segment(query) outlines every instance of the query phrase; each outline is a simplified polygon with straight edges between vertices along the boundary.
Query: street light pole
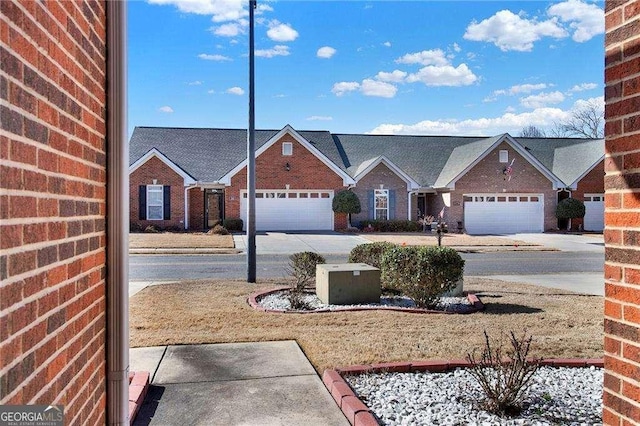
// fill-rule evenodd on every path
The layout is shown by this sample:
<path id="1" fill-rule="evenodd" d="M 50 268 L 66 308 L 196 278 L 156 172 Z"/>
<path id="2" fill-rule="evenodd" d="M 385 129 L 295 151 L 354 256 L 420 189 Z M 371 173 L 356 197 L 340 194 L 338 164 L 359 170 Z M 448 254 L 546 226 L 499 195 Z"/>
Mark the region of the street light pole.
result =
<path id="1" fill-rule="evenodd" d="M 249 114 L 247 152 L 247 222 L 246 226 L 247 234 L 247 282 L 252 283 L 256 283 L 256 237 L 255 214 L 255 191 L 256 187 L 255 180 L 255 111 L 254 44 L 254 10 L 257 5 L 257 0 L 249 0 Z"/>

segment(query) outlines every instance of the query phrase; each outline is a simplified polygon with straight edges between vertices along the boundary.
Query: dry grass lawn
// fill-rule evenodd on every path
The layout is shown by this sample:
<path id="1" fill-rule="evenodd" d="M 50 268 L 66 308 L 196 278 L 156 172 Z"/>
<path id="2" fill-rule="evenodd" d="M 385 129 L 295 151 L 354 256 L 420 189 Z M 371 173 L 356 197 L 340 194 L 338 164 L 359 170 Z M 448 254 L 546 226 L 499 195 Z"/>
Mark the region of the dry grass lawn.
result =
<path id="1" fill-rule="evenodd" d="M 129 233 L 129 247 L 134 249 L 147 248 L 234 248 L 234 243 L 232 235 L 221 235 L 201 233 Z"/>
<path id="2" fill-rule="evenodd" d="M 252 291 L 274 287 L 283 281 L 266 281 L 253 285 L 240 281 L 192 281 L 148 287 L 130 299 L 131 347 L 175 344 L 266 341 L 293 339 L 297 341 L 318 372 L 322 372 L 325 368 L 381 362 L 463 358 L 470 349 L 482 347 L 484 329 L 493 337 L 512 330 L 519 333 L 525 330 L 534 336 L 533 355 L 545 357 L 601 357 L 603 353 L 603 297 L 587 296 L 533 286 L 485 279 L 478 277 L 466 277 L 465 290 L 477 293 L 486 306 L 486 311 L 469 315 L 417 314 L 375 311 L 310 314 L 279 314 L 258 312 L 247 305 L 246 298 Z"/>

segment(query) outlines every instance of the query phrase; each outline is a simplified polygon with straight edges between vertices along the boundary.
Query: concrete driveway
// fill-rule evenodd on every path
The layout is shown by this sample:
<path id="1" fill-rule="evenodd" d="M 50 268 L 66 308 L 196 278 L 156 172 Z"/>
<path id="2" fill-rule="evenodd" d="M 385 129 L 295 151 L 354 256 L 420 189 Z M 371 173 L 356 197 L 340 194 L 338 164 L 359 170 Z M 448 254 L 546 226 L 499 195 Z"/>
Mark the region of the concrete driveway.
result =
<path id="1" fill-rule="evenodd" d="M 347 254 L 356 246 L 360 244 L 369 243 L 370 241 L 356 235 L 337 233 L 339 232 L 309 232 L 305 233 L 287 232 L 259 232 L 256 236 L 256 250 L 257 254 L 291 254 L 306 251 L 311 251 L 323 254 Z M 245 251 L 247 238 L 246 234 L 233 234 L 236 249 Z"/>
<path id="2" fill-rule="evenodd" d="M 517 234 L 500 235 L 505 237 L 523 241 L 533 244 L 536 244 L 562 251 L 591 252 L 600 253 L 604 253 L 604 243 L 603 234 L 543 233 L 519 233 Z"/>

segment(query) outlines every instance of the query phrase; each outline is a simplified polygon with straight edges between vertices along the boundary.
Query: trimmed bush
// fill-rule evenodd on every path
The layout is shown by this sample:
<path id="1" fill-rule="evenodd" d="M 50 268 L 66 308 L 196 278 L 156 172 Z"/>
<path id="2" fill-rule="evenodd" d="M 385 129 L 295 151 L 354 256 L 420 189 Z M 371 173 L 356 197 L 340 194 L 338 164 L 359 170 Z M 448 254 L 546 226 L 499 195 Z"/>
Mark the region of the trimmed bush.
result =
<path id="1" fill-rule="evenodd" d="M 388 287 L 398 290 L 403 294 L 413 299 L 418 307 L 432 307 L 436 305 L 440 294 L 451 290 L 462 277 L 464 266 L 464 261 L 456 251 L 449 247 L 403 247 L 397 246 L 383 252 L 381 260 L 381 280 Z"/>
<path id="2" fill-rule="evenodd" d="M 243 227 L 243 223 L 242 219 L 236 218 L 232 218 L 228 219 L 224 219 L 221 225 L 229 231 L 242 231 Z"/>
<path id="3" fill-rule="evenodd" d="M 349 263 L 364 263 L 377 268 L 381 268 L 381 262 L 382 254 L 387 250 L 396 247 L 396 245 L 388 242 L 375 242 L 373 243 L 361 244 L 353 248 L 350 253 L 348 260 Z"/>
<path id="4" fill-rule="evenodd" d="M 417 232 L 421 230 L 421 225 L 417 222 L 412 221 L 408 220 L 364 220 L 360 222 L 360 228 L 366 231 L 369 226 L 376 232 Z"/>
<path id="5" fill-rule="evenodd" d="M 584 203 L 580 200 L 573 198 L 567 198 L 560 201 L 557 206 L 556 211 L 556 217 L 559 219 L 564 219 L 583 218 L 585 215 L 585 207 Z"/>
<path id="6" fill-rule="evenodd" d="M 349 190 L 342 190 L 337 193 L 334 197 L 332 203 L 332 210 L 337 213 L 344 213 L 348 214 L 348 227 L 351 227 L 351 214 L 356 214 L 361 212 L 361 204 L 357 195 L 357 194 Z"/>
<path id="7" fill-rule="evenodd" d="M 229 233 L 229 231 L 223 226 L 219 224 L 218 224 L 208 231 L 208 234 L 223 235 L 228 235 Z"/>

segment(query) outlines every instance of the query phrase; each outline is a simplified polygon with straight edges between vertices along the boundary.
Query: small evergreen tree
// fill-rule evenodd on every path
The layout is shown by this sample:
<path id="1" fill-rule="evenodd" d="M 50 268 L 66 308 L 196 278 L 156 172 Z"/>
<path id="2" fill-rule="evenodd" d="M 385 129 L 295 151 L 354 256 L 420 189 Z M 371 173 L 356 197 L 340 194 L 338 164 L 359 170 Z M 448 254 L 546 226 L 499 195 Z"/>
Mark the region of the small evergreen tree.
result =
<path id="1" fill-rule="evenodd" d="M 334 212 L 339 213 L 344 213 L 348 214 L 348 227 L 351 227 L 351 214 L 356 214 L 361 212 L 361 205 L 358 196 L 353 192 L 348 190 L 344 190 L 338 192 L 335 196 L 332 203 L 332 208 Z"/>
<path id="2" fill-rule="evenodd" d="M 566 219 L 583 218 L 585 215 L 585 207 L 584 203 L 580 200 L 573 198 L 567 198 L 560 201 L 557 206 L 556 211 L 556 217 L 559 219 Z"/>

